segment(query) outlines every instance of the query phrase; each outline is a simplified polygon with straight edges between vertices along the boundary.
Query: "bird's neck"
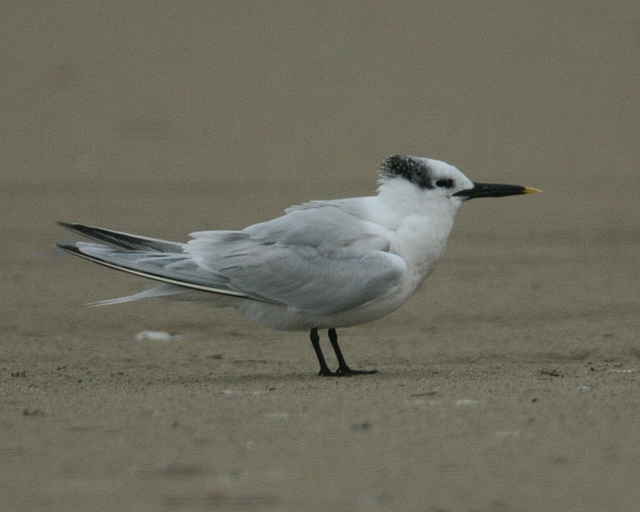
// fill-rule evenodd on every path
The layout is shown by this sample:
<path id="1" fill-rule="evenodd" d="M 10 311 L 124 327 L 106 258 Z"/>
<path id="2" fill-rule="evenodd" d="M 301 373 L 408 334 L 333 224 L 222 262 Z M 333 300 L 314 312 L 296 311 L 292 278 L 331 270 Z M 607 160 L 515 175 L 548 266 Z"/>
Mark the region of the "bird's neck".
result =
<path id="1" fill-rule="evenodd" d="M 427 201 L 418 189 L 411 185 L 402 183 L 402 180 L 393 180 L 397 183 L 389 183 L 380 188 L 377 198 L 381 205 L 393 214 L 385 217 L 392 220 L 386 227 L 393 232 L 393 242 L 390 250 L 403 258 L 412 272 L 420 282 L 432 271 L 436 263 L 444 253 L 448 237 L 451 231 L 456 213 L 458 209 L 457 205 L 443 197 Z"/>
<path id="2" fill-rule="evenodd" d="M 392 251 L 402 257 L 411 271 L 420 282 L 430 274 L 446 249 L 447 240 L 453 225 L 453 217 L 420 215 L 412 215 L 403 218 L 395 233 L 395 242 L 392 246 Z"/>

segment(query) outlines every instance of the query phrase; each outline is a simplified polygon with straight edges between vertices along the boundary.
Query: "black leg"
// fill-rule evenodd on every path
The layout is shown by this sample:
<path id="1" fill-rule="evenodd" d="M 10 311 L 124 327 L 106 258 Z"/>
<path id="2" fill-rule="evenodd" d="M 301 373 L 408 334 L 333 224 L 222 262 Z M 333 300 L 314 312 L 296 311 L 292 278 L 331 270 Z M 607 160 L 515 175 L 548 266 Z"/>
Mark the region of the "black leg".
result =
<path id="1" fill-rule="evenodd" d="M 319 376 L 331 376 L 336 375 L 330 371 L 320 347 L 319 341 L 318 328 L 313 328 L 310 332 L 310 339 L 320 365 L 320 369 Z"/>
<path id="2" fill-rule="evenodd" d="M 368 371 L 354 370 L 350 369 L 345 360 L 342 353 L 338 343 L 338 339 L 336 329 L 332 328 L 328 330 L 328 336 L 338 361 L 339 365 L 338 369 L 335 373 L 336 376 L 347 376 L 359 374 L 370 374 L 377 373 L 377 370 Z"/>
<path id="3" fill-rule="evenodd" d="M 337 333 L 335 329 L 332 328 L 328 330 L 328 336 L 336 356 L 339 364 L 338 372 L 351 372 L 351 370 L 348 366 L 344 358 L 338 343 Z"/>

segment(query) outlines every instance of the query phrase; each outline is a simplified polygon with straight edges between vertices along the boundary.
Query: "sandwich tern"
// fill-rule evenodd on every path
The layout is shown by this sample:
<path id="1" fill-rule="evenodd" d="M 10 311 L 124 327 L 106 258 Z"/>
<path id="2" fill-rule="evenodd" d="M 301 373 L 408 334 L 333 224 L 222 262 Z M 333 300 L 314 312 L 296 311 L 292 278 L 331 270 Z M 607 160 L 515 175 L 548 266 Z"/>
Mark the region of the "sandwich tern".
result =
<path id="1" fill-rule="evenodd" d="M 160 286 L 130 296 L 98 302 L 93 305 L 117 304 L 146 298 L 165 297 L 182 300 L 206 301 L 217 307 L 232 307 L 250 320 L 278 330 L 303 330 L 308 332 L 319 363 L 321 376 L 344 376 L 376 372 L 352 370 L 347 364 L 338 343 L 336 329 L 368 322 L 388 315 L 406 302 L 431 272 L 443 253 L 458 210 L 468 199 L 538 193 L 537 189 L 521 186 L 472 182 L 455 167 L 438 160 L 393 154 L 380 167 L 379 187 L 375 196 L 311 202 L 288 208 L 284 216 L 235 231 L 204 231 L 192 233 L 187 243 L 168 241 L 74 223 L 59 223 L 64 227 L 93 241 L 58 245 L 65 251 L 108 267 L 161 282 Z M 328 329 L 328 336 L 339 365 L 336 371 L 330 371 L 319 343 L 318 329 Z"/>

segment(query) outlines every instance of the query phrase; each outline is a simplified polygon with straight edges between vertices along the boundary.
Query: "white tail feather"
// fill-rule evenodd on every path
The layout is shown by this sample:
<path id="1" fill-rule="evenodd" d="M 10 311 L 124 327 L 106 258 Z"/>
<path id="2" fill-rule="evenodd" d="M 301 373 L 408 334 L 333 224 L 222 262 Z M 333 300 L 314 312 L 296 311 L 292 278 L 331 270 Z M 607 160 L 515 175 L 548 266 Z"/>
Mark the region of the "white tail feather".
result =
<path id="1" fill-rule="evenodd" d="M 152 298 L 168 297 L 169 296 L 180 294 L 190 291 L 191 290 L 171 285 L 164 285 L 128 296 L 94 302 L 85 305 L 92 307 L 112 305 L 145 299 Z"/>

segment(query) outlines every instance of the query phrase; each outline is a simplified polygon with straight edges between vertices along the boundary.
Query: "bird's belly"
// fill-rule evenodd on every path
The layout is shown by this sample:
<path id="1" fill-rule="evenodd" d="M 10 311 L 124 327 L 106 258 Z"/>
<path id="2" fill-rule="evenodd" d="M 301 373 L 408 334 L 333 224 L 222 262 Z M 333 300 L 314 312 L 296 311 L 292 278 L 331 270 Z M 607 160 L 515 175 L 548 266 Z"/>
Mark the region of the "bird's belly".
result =
<path id="1" fill-rule="evenodd" d="M 351 310 L 330 314 L 316 314 L 312 312 L 299 310 L 282 305 L 271 304 L 250 300 L 241 300 L 234 306 L 240 314 L 251 321 L 277 330 L 298 331 L 303 331 L 315 328 L 335 328 L 352 326 L 370 322 L 386 316 L 404 304 L 416 289 L 417 285 L 410 284 L 390 292 Z"/>

